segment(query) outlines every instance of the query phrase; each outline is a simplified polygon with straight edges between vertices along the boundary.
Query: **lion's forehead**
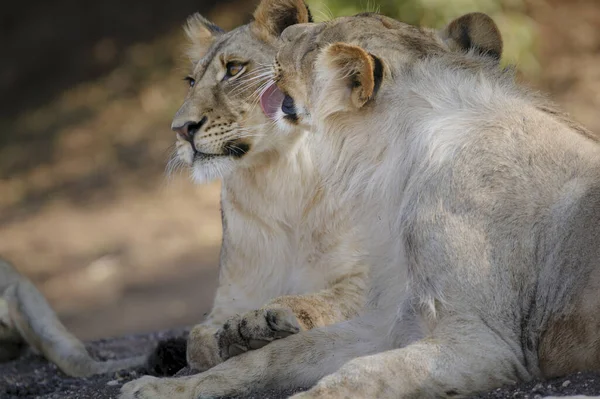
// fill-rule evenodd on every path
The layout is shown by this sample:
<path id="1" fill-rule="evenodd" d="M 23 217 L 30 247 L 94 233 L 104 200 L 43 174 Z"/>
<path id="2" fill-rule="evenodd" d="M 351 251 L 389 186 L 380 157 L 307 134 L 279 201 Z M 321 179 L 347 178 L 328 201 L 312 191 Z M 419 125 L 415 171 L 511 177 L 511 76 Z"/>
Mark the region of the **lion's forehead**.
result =
<path id="1" fill-rule="evenodd" d="M 298 41 L 288 43 L 287 52 L 296 59 L 296 67 L 307 64 L 307 56 L 316 49 L 320 49 L 332 43 L 343 42 L 359 45 L 367 50 L 392 51 L 401 51 L 414 54 L 421 57 L 435 52 L 439 52 L 441 45 L 434 35 L 433 30 L 414 26 L 378 14 L 365 13 L 350 17 L 344 17 L 331 21 L 313 25 Z"/>
<path id="2" fill-rule="evenodd" d="M 224 59 L 235 58 L 239 60 L 254 61 L 262 64 L 271 59 L 275 50 L 274 48 L 262 42 L 253 35 L 248 25 L 244 25 L 224 34 L 218 36 L 202 58 L 193 66 L 193 73 L 196 77 L 196 80 L 201 80 L 216 60 L 217 62 L 222 57 Z"/>

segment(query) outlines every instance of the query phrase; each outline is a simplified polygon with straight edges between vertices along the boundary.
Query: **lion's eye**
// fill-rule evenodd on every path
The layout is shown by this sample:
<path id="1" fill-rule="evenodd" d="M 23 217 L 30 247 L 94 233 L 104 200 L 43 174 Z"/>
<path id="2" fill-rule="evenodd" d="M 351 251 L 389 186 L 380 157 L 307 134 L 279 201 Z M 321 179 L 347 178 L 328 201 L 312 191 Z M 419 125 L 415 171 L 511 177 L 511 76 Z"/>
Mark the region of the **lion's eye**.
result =
<path id="1" fill-rule="evenodd" d="M 295 103 L 293 99 L 293 98 L 286 94 L 282 103 L 282 104 L 281 108 L 283 113 L 290 116 L 295 116 L 297 111 L 296 110 Z"/>
<path id="2" fill-rule="evenodd" d="M 235 76 L 242 72 L 244 70 L 245 66 L 244 64 L 237 62 L 228 62 L 226 65 L 226 72 L 225 79 L 227 79 Z"/>
<path id="3" fill-rule="evenodd" d="M 184 80 L 188 82 L 190 87 L 194 87 L 195 85 L 195 79 L 192 79 L 194 78 L 187 76 L 189 77 L 185 77 Z"/>

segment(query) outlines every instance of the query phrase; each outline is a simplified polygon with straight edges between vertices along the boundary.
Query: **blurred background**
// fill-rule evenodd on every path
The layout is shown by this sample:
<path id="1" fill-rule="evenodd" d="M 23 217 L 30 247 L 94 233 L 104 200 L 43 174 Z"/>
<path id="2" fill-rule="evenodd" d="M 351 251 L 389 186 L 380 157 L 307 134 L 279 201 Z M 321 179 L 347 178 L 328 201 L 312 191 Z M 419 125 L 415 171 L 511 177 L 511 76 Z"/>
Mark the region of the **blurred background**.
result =
<path id="1" fill-rule="evenodd" d="M 193 186 L 185 174 L 166 179 L 164 171 L 174 141 L 169 122 L 185 96 L 187 64 L 181 53 L 183 38 L 181 27 L 187 16 L 197 10 L 227 30 L 248 21 L 257 1 L 177 0 L 166 1 L 108 0 L 97 2 L 33 0 L 13 3 L 0 14 L 0 48 L 4 49 L 0 64 L 0 255 L 9 259 L 40 287 L 69 329 L 84 340 L 188 325 L 199 321 L 209 309 L 216 285 L 218 254 L 221 236 L 218 182 L 205 186 Z M 505 63 L 516 63 L 524 83 L 550 93 L 553 99 L 593 131 L 600 133 L 600 0 L 308 0 L 317 20 L 375 9 L 409 23 L 440 27 L 450 19 L 470 11 L 482 11 L 494 16 L 506 41 Z"/>

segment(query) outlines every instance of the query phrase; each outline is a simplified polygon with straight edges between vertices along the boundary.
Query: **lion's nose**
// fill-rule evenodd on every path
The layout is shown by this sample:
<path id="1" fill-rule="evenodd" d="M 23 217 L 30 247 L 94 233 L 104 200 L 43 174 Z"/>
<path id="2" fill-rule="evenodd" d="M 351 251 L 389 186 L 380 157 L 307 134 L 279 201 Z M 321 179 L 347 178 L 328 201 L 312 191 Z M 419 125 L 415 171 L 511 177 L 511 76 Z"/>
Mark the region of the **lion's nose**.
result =
<path id="1" fill-rule="evenodd" d="M 187 121 L 183 125 L 179 125 L 172 124 L 172 130 L 180 134 L 186 140 L 193 144 L 193 139 L 196 132 L 201 129 L 201 127 L 208 121 L 206 116 L 199 121 Z"/>

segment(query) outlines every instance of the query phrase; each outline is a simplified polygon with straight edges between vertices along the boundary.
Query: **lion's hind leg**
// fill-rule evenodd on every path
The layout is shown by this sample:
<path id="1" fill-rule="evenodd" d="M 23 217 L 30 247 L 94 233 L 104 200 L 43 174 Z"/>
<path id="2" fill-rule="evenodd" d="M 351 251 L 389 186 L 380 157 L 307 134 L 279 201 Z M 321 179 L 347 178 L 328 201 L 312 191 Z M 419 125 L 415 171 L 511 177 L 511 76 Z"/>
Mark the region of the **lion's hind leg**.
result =
<path id="1" fill-rule="evenodd" d="M 541 338 L 538 353 L 541 372 L 546 379 L 570 374 L 582 371 L 600 371 L 600 294 L 600 265 L 587 278 L 580 280 L 586 287 L 573 289 L 577 295 L 572 304 L 567 304 L 564 311 L 553 314 L 548 323 Z"/>

